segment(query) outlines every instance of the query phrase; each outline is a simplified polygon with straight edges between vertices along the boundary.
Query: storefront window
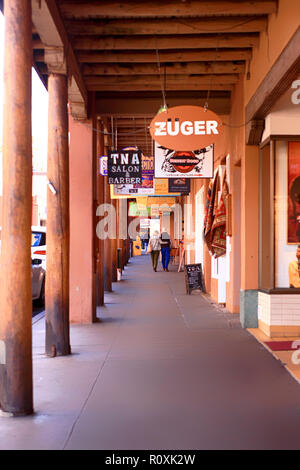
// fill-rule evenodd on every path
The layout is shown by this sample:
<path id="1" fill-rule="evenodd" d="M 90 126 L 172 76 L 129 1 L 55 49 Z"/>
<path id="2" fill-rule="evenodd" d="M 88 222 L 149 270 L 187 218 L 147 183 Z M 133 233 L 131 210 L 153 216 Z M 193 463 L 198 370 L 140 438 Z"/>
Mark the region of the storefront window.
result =
<path id="1" fill-rule="evenodd" d="M 275 287 L 290 287 L 290 285 L 295 285 L 292 287 L 300 287 L 300 281 L 294 280 L 290 282 L 289 277 L 289 266 L 297 261 L 297 248 L 300 243 L 300 142 L 294 142 L 278 141 L 276 144 L 275 163 L 276 164 L 275 193 Z"/>
<path id="2" fill-rule="evenodd" d="M 259 270 L 259 288 L 265 290 L 274 289 L 300 289 L 300 248 L 298 249 L 300 242 L 300 141 L 273 140 L 261 149 L 260 166 L 260 237 Z"/>

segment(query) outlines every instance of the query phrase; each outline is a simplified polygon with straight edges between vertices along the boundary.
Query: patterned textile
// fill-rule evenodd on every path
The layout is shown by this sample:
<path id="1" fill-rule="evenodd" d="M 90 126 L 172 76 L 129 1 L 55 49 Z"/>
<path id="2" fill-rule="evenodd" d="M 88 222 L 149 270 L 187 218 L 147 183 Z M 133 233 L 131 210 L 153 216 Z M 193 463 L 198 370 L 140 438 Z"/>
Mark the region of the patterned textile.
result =
<path id="1" fill-rule="evenodd" d="M 215 210 L 214 219 L 211 231 L 211 246 L 213 251 L 216 258 L 222 256 L 226 254 L 226 198 L 229 192 L 228 187 L 226 180 L 226 175 L 225 173 L 222 187 L 222 191 L 219 203 Z"/>
<path id="2" fill-rule="evenodd" d="M 214 253 L 211 243 L 212 243 L 212 234 L 211 230 L 213 225 L 215 213 L 215 208 L 217 201 L 218 188 L 219 182 L 218 171 L 217 171 L 213 180 L 210 180 L 205 208 L 204 226 L 203 237 L 206 244 L 211 255 L 215 254 Z"/>

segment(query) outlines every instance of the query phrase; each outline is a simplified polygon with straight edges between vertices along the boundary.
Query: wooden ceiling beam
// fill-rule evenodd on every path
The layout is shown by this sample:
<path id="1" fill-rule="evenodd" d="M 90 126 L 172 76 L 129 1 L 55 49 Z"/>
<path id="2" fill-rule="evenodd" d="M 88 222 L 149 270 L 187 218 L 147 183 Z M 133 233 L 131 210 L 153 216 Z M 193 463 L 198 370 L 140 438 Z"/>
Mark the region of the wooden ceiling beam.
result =
<path id="1" fill-rule="evenodd" d="M 139 117 L 135 118 L 121 117 L 116 117 L 115 120 L 117 124 L 117 127 L 119 127 L 123 129 L 129 129 L 135 126 L 137 128 L 141 128 L 145 126 L 145 124 L 147 125 L 151 122 L 152 118 L 147 117 L 143 118 Z"/>
<path id="2" fill-rule="evenodd" d="M 56 48 L 63 50 L 68 67 L 69 75 L 72 76 L 72 85 L 68 85 L 68 94 L 72 110 L 73 102 L 80 107 L 80 112 L 73 113 L 73 116 L 84 119 L 87 117 L 88 93 L 81 74 L 80 68 L 69 40 L 59 9 L 55 0 L 46 0 L 42 2 L 38 0 L 32 0 L 32 17 L 33 25 L 39 37 L 35 38 L 36 34 L 34 35 L 33 46 L 34 49 L 44 49 L 45 47 Z"/>
<path id="3" fill-rule="evenodd" d="M 107 50 L 111 51 L 116 50 L 148 50 L 150 49 L 154 51 L 164 49 L 181 49 L 208 48 L 212 49 L 221 48 L 250 48 L 258 45 L 259 41 L 259 34 L 255 33 L 249 33 L 245 34 L 208 35 L 200 35 L 190 36 L 186 35 L 180 36 L 171 36 L 147 37 L 143 36 L 105 37 L 85 37 L 76 38 L 71 42 L 75 50 L 94 50 L 103 51 Z"/>
<path id="4" fill-rule="evenodd" d="M 98 84 L 94 83 L 90 84 L 87 83 L 87 87 L 88 91 L 116 91 L 114 92 L 123 91 L 136 91 L 134 92 L 143 91 L 160 91 L 161 89 L 160 85 L 148 83 L 143 85 L 139 84 L 135 85 L 126 84 L 118 85 L 102 84 Z M 171 83 L 167 85 L 166 90 L 169 91 L 207 91 L 208 89 L 212 90 L 221 91 L 232 91 L 234 86 L 233 84 L 219 84 L 213 83 L 210 87 L 207 83 L 197 82 L 192 82 L 190 83 L 184 82 L 182 83 Z"/>
<path id="5" fill-rule="evenodd" d="M 45 58 L 44 53 L 44 51 L 37 50 L 33 50 L 33 60 L 36 62 L 44 62 Z"/>
<path id="6" fill-rule="evenodd" d="M 161 50 L 159 53 L 159 59 L 161 63 L 184 62 L 215 61 L 231 61 L 250 60 L 252 56 L 252 52 L 251 49 L 218 49 L 218 51 L 209 49 L 199 49 L 192 50 L 176 51 L 167 51 Z M 153 63 L 157 64 L 157 57 L 155 51 L 143 50 L 145 51 L 135 51 L 109 52 L 108 51 L 102 52 L 87 51 L 83 52 L 79 51 L 77 53 L 77 58 L 80 63 L 149 63 Z"/>
<path id="7" fill-rule="evenodd" d="M 87 76 L 84 81 L 88 84 L 102 84 L 122 86 L 124 84 L 134 85 L 135 84 L 157 83 L 161 85 L 161 81 L 159 76 L 155 75 L 149 75 L 145 77 L 143 76 L 133 76 L 129 77 L 125 76 L 116 77 L 106 76 Z M 179 76 L 173 75 L 167 75 L 165 81 L 167 85 L 171 83 L 175 83 L 199 81 L 202 83 L 207 83 L 208 85 L 211 81 L 217 83 L 230 84 L 238 82 L 238 74 L 225 74 L 223 75 L 214 75 L 211 80 L 211 75 L 183 75 Z"/>
<path id="8" fill-rule="evenodd" d="M 115 91 L 119 92 L 126 91 L 161 91 L 161 81 L 158 76 L 150 76 L 146 77 L 142 76 L 126 77 L 86 77 L 85 80 L 86 85 L 89 91 Z M 180 91 L 195 90 L 232 90 L 233 86 L 238 80 L 238 75 L 215 75 L 211 80 L 211 76 L 202 76 L 171 76 L 167 77 L 165 88 L 167 90 L 176 90 Z"/>
<path id="9" fill-rule="evenodd" d="M 103 0 L 100 2 L 94 3 L 81 0 L 60 0 L 59 5 L 62 13 L 64 17 L 69 19 L 76 18 L 84 19 L 99 18 L 146 18 L 195 17 L 245 15 L 266 15 L 276 12 L 277 8 L 277 0 L 253 0 L 249 1 L 219 0 L 210 1 L 192 0 L 185 2 L 181 0 L 166 1 L 150 0 L 137 1 Z"/>
<path id="10" fill-rule="evenodd" d="M 159 35 L 174 34 L 179 35 L 203 33 L 244 33 L 265 31 L 267 27 L 267 16 L 256 17 L 225 17 L 176 19 L 172 18 L 167 20 L 163 19 L 133 20 L 135 19 L 109 20 L 66 20 L 66 26 L 69 34 L 74 35 L 112 35 L 116 36 L 121 35 Z"/>
<path id="11" fill-rule="evenodd" d="M 133 123 L 130 128 L 125 128 L 121 126 L 120 126 L 118 122 L 116 124 L 116 128 L 117 128 L 119 133 L 125 136 L 125 135 L 130 134 L 136 129 L 137 135 L 140 138 L 144 138 L 145 136 L 145 127 L 146 129 L 148 128 L 151 121 L 148 121 L 143 127 L 136 125 L 135 129 Z"/>
<path id="12" fill-rule="evenodd" d="M 162 73 L 173 74 L 179 75 L 180 74 L 206 74 L 245 73 L 245 63 L 236 63 L 227 61 L 229 62 L 202 62 L 196 63 L 194 62 L 182 64 L 183 63 L 177 63 L 163 67 Z M 124 65 L 114 64 L 109 65 L 105 64 L 101 64 L 85 65 L 83 68 L 83 75 L 106 75 L 110 76 L 131 75 L 156 75 L 159 73 L 158 66 L 154 64 L 128 64 Z"/>
<path id="13" fill-rule="evenodd" d="M 136 124 L 136 127 L 134 128 L 134 124 L 132 122 L 130 127 L 123 127 L 117 120 L 116 125 L 116 127 L 120 133 L 124 135 L 129 134 L 131 134 L 133 130 L 136 128 L 136 131 L 139 133 L 136 135 L 140 135 L 138 136 L 143 137 L 143 131 L 149 127 L 151 121 L 147 121 L 145 125 L 141 126 L 141 125 Z"/>
<path id="14" fill-rule="evenodd" d="M 114 127 L 115 132 L 117 129 L 118 138 L 121 140 L 125 140 L 129 137 L 135 137 L 136 140 L 142 142 L 146 141 L 146 132 L 147 134 L 147 138 L 151 139 L 150 134 L 148 135 L 149 130 L 149 126 L 147 126 L 147 127 L 143 129 L 143 133 L 141 134 L 135 132 L 134 128 L 132 128 L 130 132 L 126 132 L 126 133 L 116 127 Z"/>
<path id="15" fill-rule="evenodd" d="M 144 89 L 139 92 L 135 91 L 131 92 L 119 93 L 114 91 L 110 93 L 106 91 L 101 93 L 96 94 L 95 112 L 99 115 L 112 116 L 116 117 L 118 126 L 127 120 L 132 124 L 133 117 L 135 117 L 137 129 L 141 120 L 141 126 L 144 126 L 144 119 L 151 121 L 162 105 L 162 98 L 161 89 L 154 91 L 146 92 Z M 185 105 L 203 106 L 207 100 L 208 93 L 207 88 L 203 90 L 177 91 L 167 91 L 166 96 L 167 105 L 170 107 Z M 230 113 L 230 91 L 211 91 L 208 102 L 209 108 L 218 114 L 224 115 Z"/>
<path id="16" fill-rule="evenodd" d="M 146 147 L 146 140 L 145 136 L 144 139 L 137 139 L 134 134 L 134 132 L 132 132 L 132 134 L 125 136 L 117 136 L 118 147 L 119 145 L 122 149 L 122 147 L 126 147 L 129 143 L 132 145 L 136 144 L 139 145 L 145 145 Z M 152 144 L 150 133 L 149 134 L 149 141 L 148 146 L 150 147 Z"/>

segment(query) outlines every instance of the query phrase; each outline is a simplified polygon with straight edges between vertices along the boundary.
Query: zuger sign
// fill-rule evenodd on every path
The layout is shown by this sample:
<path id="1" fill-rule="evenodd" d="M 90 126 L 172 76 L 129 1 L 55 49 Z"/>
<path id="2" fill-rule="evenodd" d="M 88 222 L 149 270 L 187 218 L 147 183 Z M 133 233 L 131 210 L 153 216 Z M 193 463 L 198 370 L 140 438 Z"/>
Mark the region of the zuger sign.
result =
<path id="1" fill-rule="evenodd" d="M 178 106 L 159 113 L 152 121 L 150 125 L 150 131 L 152 138 L 162 146 L 169 149 L 187 151 L 192 151 L 197 149 L 201 149 L 215 143 L 222 133 L 223 129 L 220 118 L 213 112 L 197 106 Z"/>

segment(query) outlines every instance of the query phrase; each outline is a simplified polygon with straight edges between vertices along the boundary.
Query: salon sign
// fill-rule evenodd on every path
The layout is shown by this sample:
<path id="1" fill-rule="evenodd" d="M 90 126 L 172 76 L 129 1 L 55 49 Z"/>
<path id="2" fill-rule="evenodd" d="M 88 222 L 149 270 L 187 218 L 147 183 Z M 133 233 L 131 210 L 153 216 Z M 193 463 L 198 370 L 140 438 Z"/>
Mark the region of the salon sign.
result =
<path id="1" fill-rule="evenodd" d="M 179 151 L 192 151 L 202 149 L 216 143 L 222 134 L 223 130 L 222 122 L 220 117 L 210 110 L 196 106 L 177 106 L 161 112 L 155 116 L 150 125 L 150 133 L 153 139 L 164 148 Z"/>

